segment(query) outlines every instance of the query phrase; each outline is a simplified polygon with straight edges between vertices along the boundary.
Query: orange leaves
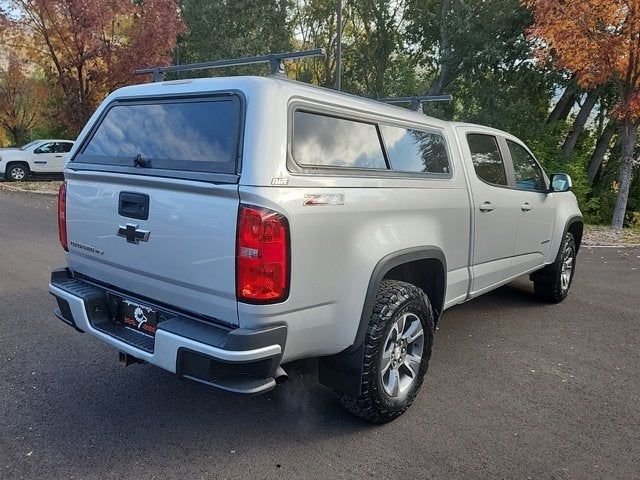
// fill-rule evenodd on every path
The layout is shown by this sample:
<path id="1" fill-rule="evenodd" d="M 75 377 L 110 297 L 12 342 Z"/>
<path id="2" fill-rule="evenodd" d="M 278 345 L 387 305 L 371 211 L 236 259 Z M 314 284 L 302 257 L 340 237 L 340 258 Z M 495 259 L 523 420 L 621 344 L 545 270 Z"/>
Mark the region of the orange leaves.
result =
<path id="1" fill-rule="evenodd" d="M 612 116 L 619 119 L 623 119 L 627 118 L 633 120 L 640 119 L 640 91 L 635 91 L 624 101 L 619 103 L 612 112 Z"/>
<path id="2" fill-rule="evenodd" d="M 106 94 L 114 89 L 133 81 L 132 73 L 134 69 L 150 65 L 169 63 L 179 33 L 185 29 L 179 13 L 178 0 L 9 0 L 13 15 L 14 48 L 24 50 L 24 55 L 42 68 L 50 81 L 59 89 L 65 99 L 61 119 L 72 132 L 77 132 Z"/>
<path id="3" fill-rule="evenodd" d="M 587 89 L 611 82 L 618 84 L 622 92 L 622 100 L 616 111 L 618 115 L 640 117 L 640 105 L 636 99 L 640 84 L 640 0 L 525 0 L 522 2 L 534 12 L 534 24 L 528 33 L 537 46 L 539 57 L 553 62 L 558 68 L 568 70 L 575 73 L 579 84 Z"/>
<path id="4" fill-rule="evenodd" d="M 40 122 L 43 115 L 48 92 L 44 84 L 38 80 L 28 76 L 23 62 L 15 54 L 10 54 L 5 65 L 0 65 L 0 127 L 8 133 L 11 138 L 11 143 L 19 145 L 23 143 L 29 130 Z"/>

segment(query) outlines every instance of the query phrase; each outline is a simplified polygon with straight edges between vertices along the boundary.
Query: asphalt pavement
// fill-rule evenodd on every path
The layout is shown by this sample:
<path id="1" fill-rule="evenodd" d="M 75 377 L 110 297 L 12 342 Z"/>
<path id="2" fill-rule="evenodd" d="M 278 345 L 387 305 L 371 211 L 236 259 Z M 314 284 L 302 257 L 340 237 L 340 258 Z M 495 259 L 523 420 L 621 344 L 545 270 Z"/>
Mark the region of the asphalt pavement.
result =
<path id="1" fill-rule="evenodd" d="M 412 409 L 393 423 L 375 427 L 346 413 L 333 400 L 330 391 L 317 383 L 315 361 L 300 361 L 289 367 L 290 381 L 264 396 L 238 397 L 186 381 L 148 365 L 118 365 L 116 351 L 86 334 L 79 334 L 52 316 L 55 302 L 46 291 L 50 270 L 65 263 L 57 238 L 55 197 L 0 191 L 0 478 L 92 479 L 135 478 L 223 479 L 442 478 L 640 479 L 640 249 L 586 248 L 579 253 L 576 277 L 570 297 L 561 305 L 546 305 L 533 298 L 531 284 L 524 279 L 445 312 L 435 336 L 434 350 L 426 381 Z"/>

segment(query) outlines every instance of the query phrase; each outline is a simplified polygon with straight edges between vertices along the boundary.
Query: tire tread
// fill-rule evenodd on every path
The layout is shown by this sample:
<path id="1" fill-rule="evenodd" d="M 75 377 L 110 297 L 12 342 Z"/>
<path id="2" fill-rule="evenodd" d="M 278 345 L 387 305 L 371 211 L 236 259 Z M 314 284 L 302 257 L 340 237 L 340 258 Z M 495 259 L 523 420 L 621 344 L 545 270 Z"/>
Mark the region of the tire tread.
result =
<path id="1" fill-rule="evenodd" d="M 335 398 L 346 410 L 355 415 L 376 423 L 386 423 L 393 420 L 401 415 L 410 407 L 416 396 L 424 379 L 430 357 L 433 337 L 433 311 L 430 303 L 423 291 L 414 285 L 404 282 L 392 280 L 382 281 L 377 294 L 372 316 L 368 326 L 365 341 L 363 365 L 363 375 L 360 396 L 356 397 L 334 391 Z M 410 300 L 418 301 L 423 303 L 428 313 L 427 325 L 423 354 L 424 362 L 415 384 L 408 396 L 407 401 L 401 409 L 389 409 L 382 401 L 380 397 L 383 392 L 378 392 L 377 381 L 378 368 L 377 364 L 382 338 L 386 331 L 390 319 L 398 308 Z"/>

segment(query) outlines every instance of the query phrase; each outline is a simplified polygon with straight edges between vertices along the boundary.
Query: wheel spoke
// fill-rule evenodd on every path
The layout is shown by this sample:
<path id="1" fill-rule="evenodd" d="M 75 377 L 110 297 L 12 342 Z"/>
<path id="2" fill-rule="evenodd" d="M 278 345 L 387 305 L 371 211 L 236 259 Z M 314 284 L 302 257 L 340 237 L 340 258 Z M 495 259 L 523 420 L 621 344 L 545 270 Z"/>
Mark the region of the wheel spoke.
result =
<path id="1" fill-rule="evenodd" d="M 415 319 L 410 325 L 404 334 L 403 337 L 406 341 L 409 346 L 412 343 L 424 333 L 422 327 L 421 323 L 419 319 Z"/>
<path id="2" fill-rule="evenodd" d="M 390 367 L 392 359 L 392 355 L 393 349 L 389 349 L 384 351 L 382 356 L 381 365 L 381 374 L 384 375 Z"/>
<path id="3" fill-rule="evenodd" d="M 398 331 L 398 338 L 402 337 L 404 333 L 405 325 L 405 323 L 407 315 L 403 315 L 398 319 L 396 323 L 396 327 Z"/>
<path id="4" fill-rule="evenodd" d="M 412 378 L 416 378 L 420 368 L 421 361 L 421 357 L 416 355 L 407 355 L 404 364 L 409 371 Z"/>
<path id="5" fill-rule="evenodd" d="M 399 371 L 395 369 L 389 371 L 389 377 L 387 385 L 387 392 L 390 396 L 394 397 L 398 396 L 399 390 L 399 386 L 400 380 Z"/>

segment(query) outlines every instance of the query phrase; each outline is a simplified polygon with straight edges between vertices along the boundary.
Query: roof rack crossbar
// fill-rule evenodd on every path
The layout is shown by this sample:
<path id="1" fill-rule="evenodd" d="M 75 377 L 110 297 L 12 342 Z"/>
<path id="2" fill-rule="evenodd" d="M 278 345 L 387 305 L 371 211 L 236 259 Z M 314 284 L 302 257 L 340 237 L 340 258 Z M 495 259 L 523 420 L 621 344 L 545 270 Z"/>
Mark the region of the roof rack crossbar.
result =
<path id="1" fill-rule="evenodd" d="M 277 53 L 251 57 L 246 57 L 182 65 L 159 67 L 155 67 L 140 69 L 134 71 L 134 75 L 147 74 L 151 74 L 153 82 L 163 81 L 166 73 L 212 69 L 234 66 L 262 63 L 269 63 L 271 75 L 284 75 L 284 60 L 324 56 L 326 52 L 321 48 L 316 49 L 300 51 Z"/>
<path id="2" fill-rule="evenodd" d="M 383 99 L 378 100 L 385 103 L 395 104 L 404 103 L 410 103 L 412 110 L 419 111 L 421 107 L 422 103 L 433 102 L 452 101 L 453 98 L 452 95 L 437 95 L 433 96 L 418 96 L 396 97 L 381 98 Z"/>

